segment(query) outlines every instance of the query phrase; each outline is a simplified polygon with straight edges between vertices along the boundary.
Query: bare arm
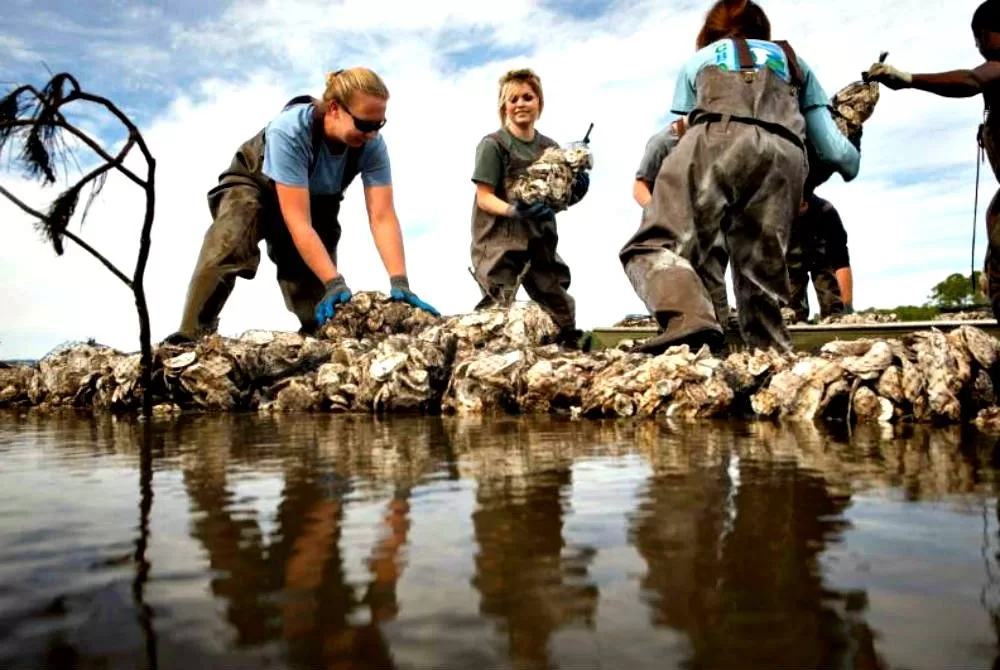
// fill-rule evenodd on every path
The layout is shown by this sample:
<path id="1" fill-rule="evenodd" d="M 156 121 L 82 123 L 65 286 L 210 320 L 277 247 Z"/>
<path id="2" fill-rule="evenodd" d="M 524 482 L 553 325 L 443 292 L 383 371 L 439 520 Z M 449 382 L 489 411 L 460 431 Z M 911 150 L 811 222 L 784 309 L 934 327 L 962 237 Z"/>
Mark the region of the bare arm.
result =
<path id="1" fill-rule="evenodd" d="M 835 269 L 836 278 L 839 285 L 843 303 L 846 305 L 853 305 L 853 280 L 852 269 L 848 266 Z"/>
<path id="2" fill-rule="evenodd" d="M 512 206 L 500 198 L 495 195 L 495 190 L 493 185 L 476 182 L 476 203 L 479 208 L 492 215 L 507 217 L 511 216 Z"/>
<path id="3" fill-rule="evenodd" d="M 279 183 L 275 185 L 280 210 L 293 242 L 303 260 L 320 281 L 325 284 L 338 275 L 338 271 L 324 245 L 312 225 L 311 218 L 309 193 L 307 188 L 288 186 Z"/>
<path id="4" fill-rule="evenodd" d="M 400 225 L 394 207 L 392 185 L 366 187 L 364 191 L 368 216 L 374 242 L 387 272 L 390 277 L 402 276 L 406 275 L 405 255 Z"/>
<path id="5" fill-rule="evenodd" d="M 994 62 L 987 62 L 972 70 L 958 70 L 936 73 L 913 74 L 910 87 L 944 97 L 961 98 L 972 97 L 995 85 L 1000 83 L 1000 63 Z"/>
<path id="6" fill-rule="evenodd" d="M 639 205 L 639 206 L 644 208 L 651 201 L 651 193 L 648 183 L 641 179 L 635 179 L 633 187 L 633 198 Z"/>

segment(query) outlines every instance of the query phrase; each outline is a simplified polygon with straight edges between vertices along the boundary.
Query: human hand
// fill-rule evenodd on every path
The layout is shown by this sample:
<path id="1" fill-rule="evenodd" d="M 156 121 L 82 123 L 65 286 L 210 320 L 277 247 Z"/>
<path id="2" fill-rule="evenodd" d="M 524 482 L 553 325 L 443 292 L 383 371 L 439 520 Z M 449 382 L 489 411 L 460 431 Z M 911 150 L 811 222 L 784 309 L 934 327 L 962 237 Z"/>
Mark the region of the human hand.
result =
<path id="1" fill-rule="evenodd" d="M 541 202 L 536 202 L 529 205 L 520 200 L 516 200 L 508 210 L 508 217 L 529 220 L 549 220 L 555 218 L 555 211 L 547 205 Z"/>
<path id="2" fill-rule="evenodd" d="M 912 83 L 912 74 L 902 71 L 886 63 L 878 62 L 872 65 L 868 71 L 862 73 L 862 77 L 865 82 L 874 81 L 884 84 L 892 90 L 896 90 L 910 86 Z"/>
<path id="3" fill-rule="evenodd" d="M 580 201 L 588 193 L 590 182 L 589 172 L 585 171 L 581 171 L 575 175 L 571 190 L 569 204 L 573 205 Z"/>
<path id="4" fill-rule="evenodd" d="M 423 310 L 435 316 L 440 317 L 440 313 L 433 307 L 419 298 L 409 289 L 408 279 L 404 276 L 390 277 L 390 298 L 396 300 L 404 302 L 412 306 Z"/>
<path id="5" fill-rule="evenodd" d="M 317 305 L 315 314 L 318 325 L 322 325 L 333 318 L 336 312 L 336 306 L 340 304 L 345 304 L 349 302 L 352 297 L 352 293 L 350 289 L 347 285 L 342 275 L 338 276 L 326 283 L 324 296 Z"/>

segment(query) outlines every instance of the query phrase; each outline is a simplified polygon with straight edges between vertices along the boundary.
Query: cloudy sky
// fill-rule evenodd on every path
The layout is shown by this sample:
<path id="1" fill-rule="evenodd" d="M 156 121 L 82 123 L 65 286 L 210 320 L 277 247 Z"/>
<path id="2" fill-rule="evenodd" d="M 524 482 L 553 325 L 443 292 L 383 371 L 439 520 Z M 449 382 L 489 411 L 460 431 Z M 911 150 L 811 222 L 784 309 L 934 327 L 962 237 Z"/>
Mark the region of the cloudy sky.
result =
<path id="1" fill-rule="evenodd" d="M 578 207 L 560 216 L 560 252 L 571 267 L 580 327 L 609 325 L 628 313 L 644 312 L 618 262 L 617 251 L 638 225 L 639 211 L 629 193 L 646 138 L 666 123 L 677 71 L 692 49 L 708 0 L 509 0 L 503 4 L 457 0 L 255 0 L 7 0 L 0 35 L 0 86 L 46 82 L 49 72 L 72 71 L 87 90 L 110 97 L 136 120 L 157 160 L 157 208 L 146 282 L 155 340 L 177 329 L 189 278 L 209 219 L 205 196 L 241 142 L 261 128 L 290 96 L 321 93 L 326 71 L 362 63 L 382 74 L 391 92 L 384 135 L 391 155 L 397 210 L 403 225 L 411 287 L 446 314 L 468 311 L 480 295 L 468 272 L 473 158 L 478 139 L 496 128 L 496 79 L 509 67 L 532 66 L 542 76 L 547 104 L 538 129 L 562 142 L 580 138 L 592 121 L 595 162 L 590 193 Z M 980 99 L 948 100 L 910 91 L 886 91 L 865 130 L 861 174 L 849 185 L 836 176 L 819 191 L 841 211 L 849 236 L 858 308 L 923 302 L 936 282 L 953 272 L 969 272 L 975 177 L 975 131 L 983 110 Z M 5 239 L 0 248 L 0 358 L 38 357 L 62 342 L 88 338 L 133 351 L 138 330 L 130 292 L 70 242 L 62 258 L 40 241 L 28 219 L 5 201 L 0 203 Z M 979 63 L 968 23 L 979 0 L 940 3 L 912 0 L 816 2 L 765 1 L 776 38 L 788 39 L 832 95 L 887 49 L 890 63 L 913 72 L 960 68 Z M 83 227 L 83 236 L 131 275 L 143 205 L 140 191 L 122 178 L 111 178 Z M 254 282 L 240 281 L 223 314 L 220 331 L 233 335 L 250 328 L 295 329 L 298 321 L 286 311 L 266 254 Z M 367 225 L 360 187 L 350 189 L 342 215 L 341 270 L 354 291 L 389 289 Z M 44 206 L 56 193 L 23 181 L 5 156 L 0 166 L 0 182 L 35 206 Z M 981 263 L 985 237 L 981 214 L 998 184 L 987 164 L 983 166 L 975 263 Z M 87 129 L 111 143 L 118 137 L 115 124 L 96 114 L 85 119 Z"/>

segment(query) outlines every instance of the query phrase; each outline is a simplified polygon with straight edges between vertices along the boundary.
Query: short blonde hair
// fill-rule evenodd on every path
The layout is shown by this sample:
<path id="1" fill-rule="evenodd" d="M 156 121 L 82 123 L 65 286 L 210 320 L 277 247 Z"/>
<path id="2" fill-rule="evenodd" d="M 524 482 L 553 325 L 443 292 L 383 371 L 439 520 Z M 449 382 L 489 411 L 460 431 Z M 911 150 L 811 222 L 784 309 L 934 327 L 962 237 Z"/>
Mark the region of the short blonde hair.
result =
<path id="1" fill-rule="evenodd" d="M 356 93 L 365 93 L 383 100 L 389 99 L 389 92 L 383 80 L 373 71 L 364 67 L 356 67 L 348 69 L 332 71 L 327 76 L 323 99 L 325 103 L 335 102 L 342 106 L 350 103 Z"/>
<path id="2" fill-rule="evenodd" d="M 527 84 L 537 96 L 539 101 L 539 116 L 544 108 L 544 97 L 540 78 L 531 68 L 523 68 L 507 71 L 499 80 L 498 109 L 501 124 L 506 123 L 506 115 L 505 106 L 510 97 L 511 88 L 519 84 Z"/>

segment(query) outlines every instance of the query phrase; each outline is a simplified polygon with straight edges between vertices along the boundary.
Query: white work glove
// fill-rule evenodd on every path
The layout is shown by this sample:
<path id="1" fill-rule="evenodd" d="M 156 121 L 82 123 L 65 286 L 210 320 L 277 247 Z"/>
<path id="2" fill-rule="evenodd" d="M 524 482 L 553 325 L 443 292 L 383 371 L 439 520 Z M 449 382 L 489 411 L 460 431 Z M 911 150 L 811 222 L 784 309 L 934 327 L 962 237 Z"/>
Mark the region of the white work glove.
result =
<path id="1" fill-rule="evenodd" d="M 863 77 L 864 81 L 875 81 L 881 83 L 893 90 L 909 87 L 912 83 L 912 74 L 902 71 L 886 63 L 877 62 L 872 65 L 869 70 L 863 73 Z"/>

